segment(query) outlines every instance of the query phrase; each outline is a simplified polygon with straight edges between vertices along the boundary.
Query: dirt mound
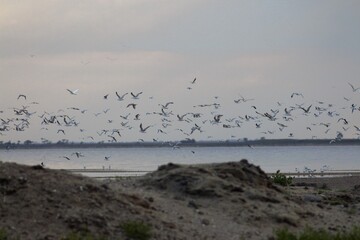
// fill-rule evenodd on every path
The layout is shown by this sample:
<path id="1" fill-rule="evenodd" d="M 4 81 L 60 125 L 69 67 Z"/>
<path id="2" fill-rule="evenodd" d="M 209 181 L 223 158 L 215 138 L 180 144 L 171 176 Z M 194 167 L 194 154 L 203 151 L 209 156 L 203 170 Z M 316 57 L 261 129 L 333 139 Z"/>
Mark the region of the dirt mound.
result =
<path id="1" fill-rule="evenodd" d="M 188 166 L 173 164 L 162 165 L 157 171 L 139 178 L 119 179 L 109 181 L 100 181 L 62 171 L 45 169 L 40 166 L 25 166 L 8 163 L 0 163 L 0 231 L 5 230 L 9 239 L 63 239 L 71 233 L 88 233 L 92 236 L 108 239 L 137 239 L 126 236 L 124 226 L 129 223 L 145 223 L 151 230 L 151 239 L 161 240 L 174 239 L 200 239 L 271 239 L 275 229 L 286 227 L 295 231 L 306 226 L 315 226 L 336 231 L 347 230 L 351 227 L 347 222 L 360 222 L 360 210 L 358 188 L 344 192 L 338 192 L 310 187 L 292 187 L 282 188 L 273 184 L 263 171 L 245 160 L 237 162 Z M 353 182 L 358 183 L 358 178 L 353 178 Z"/>
<path id="2" fill-rule="evenodd" d="M 73 175 L 63 171 L 48 170 L 36 165 L 32 167 L 0 162 L 0 228 L 6 231 L 12 239 L 60 239 L 72 233 L 89 233 L 95 236 L 105 236 L 110 239 L 125 239 L 120 225 L 125 222 L 137 219 L 154 224 L 158 222 L 151 216 L 150 204 L 139 196 L 113 191 L 105 183 L 81 176 Z"/>
<path id="3" fill-rule="evenodd" d="M 196 196 L 211 197 L 222 197 L 231 195 L 236 192 L 244 192 L 244 189 L 249 187 L 254 188 L 260 188 L 271 189 L 280 191 L 279 188 L 275 187 L 267 175 L 257 166 L 250 164 L 244 159 L 238 162 L 232 162 L 212 164 L 194 165 L 181 165 L 170 163 L 169 164 L 160 166 L 157 171 L 147 175 L 142 181 L 145 186 L 158 188 L 163 190 L 182 193 Z"/>

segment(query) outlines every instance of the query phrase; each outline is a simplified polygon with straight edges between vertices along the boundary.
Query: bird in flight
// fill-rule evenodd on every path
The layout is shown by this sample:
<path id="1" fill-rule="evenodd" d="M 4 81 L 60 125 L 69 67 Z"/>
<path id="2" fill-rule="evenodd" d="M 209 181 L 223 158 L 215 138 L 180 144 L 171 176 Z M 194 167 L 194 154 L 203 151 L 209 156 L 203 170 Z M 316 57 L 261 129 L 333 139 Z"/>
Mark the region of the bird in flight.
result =
<path id="1" fill-rule="evenodd" d="M 119 95 L 117 91 L 116 93 L 117 97 L 118 97 L 118 101 L 123 101 L 125 96 L 129 93 L 122 94 L 124 95 Z"/>
<path id="2" fill-rule="evenodd" d="M 309 107 L 305 109 L 305 108 L 301 107 L 299 108 L 303 110 L 305 114 L 309 113 L 310 109 L 312 106 L 311 104 Z"/>
<path id="3" fill-rule="evenodd" d="M 304 97 L 302 93 L 297 93 L 295 92 L 291 94 L 291 98 L 293 98 L 295 96 L 301 96 L 303 99 Z"/>
<path id="4" fill-rule="evenodd" d="M 76 155 L 77 158 L 84 157 L 84 155 L 80 152 L 75 152 L 70 155 Z"/>
<path id="5" fill-rule="evenodd" d="M 26 96 L 24 94 L 20 94 L 17 99 L 20 99 L 22 96 L 26 101 Z"/>
<path id="6" fill-rule="evenodd" d="M 114 136 L 109 135 L 107 136 L 113 140 L 111 141 L 117 142 L 117 140 Z"/>
<path id="7" fill-rule="evenodd" d="M 140 92 L 136 94 L 135 95 L 132 91 L 131 94 L 134 100 L 135 99 L 139 99 L 139 95 L 143 93 L 144 92 Z"/>
<path id="8" fill-rule="evenodd" d="M 131 104 L 128 104 L 126 108 L 131 107 L 134 109 L 135 109 L 137 104 L 133 103 L 129 103 Z"/>
<path id="9" fill-rule="evenodd" d="M 188 113 L 181 115 L 177 114 L 177 117 L 179 121 L 184 121 L 184 117 L 189 114 Z"/>
<path id="10" fill-rule="evenodd" d="M 125 120 L 127 120 L 130 114 L 129 112 L 126 116 L 123 116 L 121 115 L 119 116 Z"/>
<path id="11" fill-rule="evenodd" d="M 139 119 L 140 115 L 141 114 L 136 114 L 134 120 L 141 120 Z"/>
<path id="12" fill-rule="evenodd" d="M 197 80 L 196 77 L 195 77 L 193 81 L 190 82 L 193 84 L 195 84 L 196 80 Z"/>
<path id="13" fill-rule="evenodd" d="M 356 88 L 352 85 L 353 84 L 348 83 L 352 89 L 353 92 L 355 92 L 359 90 L 360 90 L 360 87 Z"/>
<path id="14" fill-rule="evenodd" d="M 219 123 L 221 118 L 223 115 L 219 114 L 214 116 L 214 121 L 217 123 Z"/>
<path id="15" fill-rule="evenodd" d="M 69 93 L 73 95 L 77 95 L 77 92 L 80 90 L 78 89 L 74 90 L 66 89 Z"/>
<path id="16" fill-rule="evenodd" d="M 342 121 L 343 121 L 343 122 L 346 126 L 348 123 L 348 121 L 344 118 L 339 118 L 337 122 Z"/>
<path id="17" fill-rule="evenodd" d="M 163 109 L 168 109 L 168 106 L 171 104 L 175 104 L 172 102 L 167 102 L 165 105 L 161 104 L 159 104 L 160 107 L 161 105 Z"/>
<path id="18" fill-rule="evenodd" d="M 62 132 L 65 136 L 65 131 L 63 129 L 59 129 L 57 132 L 57 133 Z"/>
<path id="19" fill-rule="evenodd" d="M 140 132 L 145 133 L 147 129 L 151 127 L 152 126 L 148 126 L 144 128 L 142 125 L 142 122 L 140 125 Z"/>
<path id="20" fill-rule="evenodd" d="M 256 99 L 247 99 L 240 95 L 240 98 L 234 100 L 234 102 L 238 104 L 238 103 L 242 102 L 246 103 L 245 102 L 254 100 Z"/>

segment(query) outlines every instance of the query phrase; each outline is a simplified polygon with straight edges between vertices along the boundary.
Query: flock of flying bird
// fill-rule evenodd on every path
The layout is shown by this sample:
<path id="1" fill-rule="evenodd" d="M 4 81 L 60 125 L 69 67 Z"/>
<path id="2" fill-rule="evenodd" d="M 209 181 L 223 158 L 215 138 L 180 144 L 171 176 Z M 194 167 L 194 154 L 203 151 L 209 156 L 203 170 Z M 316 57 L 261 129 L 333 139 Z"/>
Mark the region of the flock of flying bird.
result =
<path id="1" fill-rule="evenodd" d="M 154 101 L 154 97 L 145 97 L 143 92 L 129 92 L 122 93 L 117 92 L 98 96 L 104 101 L 114 98 L 121 103 L 122 108 L 121 113 L 108 108 L 95 113 L 79 107 L 69 107 L 52 113 L 45 111 L 41 113 L 32 110 L 33 106 L 40 104 L 36 102 L 29 102 L 26 94 L 19 94 L 17 100 L 21 107 L 10 108 L 6 111 L 0 109 L 0 140 L 6 140 L 7 134 L 12 131 L 21 132 L 26 131 L 37 121 L 36 128 L 40 131 L 49 132 L 60 135 L 60 141 L 70 141 L 65 138 L 68 132 L 77 132 L 80 137 L 77 141 L 86 142 L 117 142 L 126 141 L 126 134 L 135 131 L 145 134 L 151 132 L 150 138 L 139 138 L 138 142 L 151 141 L 165 142 L 162 137 L 176 132 L 181 140 L 192 140 L 200 136 L 203 140 L 213 138 L 214 136 L 203 137 L 210 127 L 218 129 L 227 129 L 230 134 L 229 138 L 235 141 L 244 139 L 237 136 L 236 129 L 251 128 L 257 130 L 261 136 L 271 135 L 277 133 L 286 133 L 285 137 L 291 138 L 296 137 L 290 128 L 297 120 L 304 123 L 304 117 L 312 122 L 302 130 L 310 133 L 311 138 L 316 138 L 313 132 L 315 128 L 326 134 L 332 133 L 330 144 L 341 140 L 345 134 L 350 128 L 354 138 L 360 138 L 360 127 L 350 121 L 346 114 L 359 114 L 360 107 L 353 103 L 351 97 L 343 97 L 344 106 L 336 106 L 331 103 L 320 101 L 305 105 L 303 93 L 295 92 L 289 94 L 289 98 L 297 102 L 291 105 L 278 102 L 274 103 L 275 107 L 261 112 L 260 107 L 252 104 L 255 99 L 240 96 L 232 100 L 234 105 L 230 106 L 234 115 L 225 114 L 222 110 L 223 106 L 218 96 L 214 96 L 214 102 L 205 104 L 192 105 L 192 111 L 180 113 L 174 110 L 176 103 L 172 101 L 156 104 L 157 108 L 153 111 L 139 112 L 137 107 L 145 101 Z M 102 118 L 102 127 L 91 134 L 89 129 L 85 129 L 79 119 L 89 121 L 93 118 Z M 187 90 L 191 91 L 198 83 L 196 77 L 188 83 Z M 238 105 L 245 105 L 247 109 L 247 114 L 236 113 Z M 75 97 L 80 94 L 79 89 L 74 90 L 66 89 L 67 93 Z M 360 88 L 348 83 L 354 95 L 360 93 Z M 181 145 L 180 141 L 168 141 L 170 147 L 177 148 Z M 52 142 L 44 137 L 40 139 L 44 143 Z M 82 157 L 81 152 L 72 153 L 77 157 Z M 110 118 L 108 112 L 114 112 Z M 69 157 L 63 156 L 69 161 Z M 110 156 L 104 159 L 109 160 Z"/>

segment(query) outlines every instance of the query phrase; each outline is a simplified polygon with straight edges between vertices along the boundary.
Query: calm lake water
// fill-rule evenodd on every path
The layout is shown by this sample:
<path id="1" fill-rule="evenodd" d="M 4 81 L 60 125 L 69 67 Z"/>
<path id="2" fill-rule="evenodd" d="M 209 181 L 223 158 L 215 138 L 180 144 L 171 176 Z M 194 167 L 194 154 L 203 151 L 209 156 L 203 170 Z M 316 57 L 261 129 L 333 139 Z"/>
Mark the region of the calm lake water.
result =
<path id="1" fill-rule="evenodd" d="M 171 162 L 175 163 L 190 164 L 238 161 L 245 158 L 250 162 L 261 167 L 265 172 L 274 172 L 279 169 L 283 172 L 294 172 L 296 167 L 302 172 L 305 166 L 306 168 L 321 170 L 325 164 L 331 169 L 336 170 L 360 169 L 360 146 L 355 146 L 278 146 L 274 147 L 257 147 L 253 148 L 245 147 L 186 147 L 177 149 L 167 148 L 105 148 L 63 149 L 30 149 L 0 150 L 0 161 L 7 162 L 13 162 L 30 165 L 39 164 L 42 162 L 49 168 L 56 169 L 87 169 L 96 168 L 132 170 L 154 170 L 160 165 Z M 77 158 L 74 152 L 79 152 L 85 156 Z M 70 157 L 70 160 L 63 158 L 63 156 Z M 111 157 L 106 161 L 105 157 Z"/>

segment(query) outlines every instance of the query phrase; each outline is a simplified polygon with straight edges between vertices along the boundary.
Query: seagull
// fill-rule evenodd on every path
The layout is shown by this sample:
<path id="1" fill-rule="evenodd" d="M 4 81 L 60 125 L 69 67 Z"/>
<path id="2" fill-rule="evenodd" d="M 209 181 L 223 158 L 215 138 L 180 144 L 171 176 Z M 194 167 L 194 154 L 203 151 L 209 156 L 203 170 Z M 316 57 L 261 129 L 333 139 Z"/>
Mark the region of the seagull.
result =
<path id="1" fill-rule="evenodd" d="M 18 98 L 23 97 L 26 101 L 26 96 L 24 94 L 20 94 L 17 99 L 20 99 Z"/>
<path id="2" fill-rule="evenodd" d="M 57 132 L 57 133 L 62 132 L 65 136 L 65 131 L 63 129 L 59 129 Z"/>
<path id="3" fill-rule="evenodd" d="M 288 110 L 286 107 L 284 110 L 286 116 L 291 116 L 291 111 L 293 111 L 293 109 Z"/>
<path id="4" fill-rule="evenodd" d="M 179 121 L 184 121 L 184 117 L 189 114 L 188 113 L 181 115 L 177 114 L 177 117 Z"/>
<path id="5" fill-rule="evenodd" d="M 123 116 L 121 115 L 119 116 L 125 120 L 127 120 L 130 114 L 129 112 L 126 116 Z"/>
<path id="6" fill-rule="evenodd" d="M 140 97 L 138 96 L 144 92 L 140 92 L 136 94 L 135 95 L 132 91 L 131 94 L 133 97 L 133 99 L 140 99 L 137 97 Z"/>
<path id="7" fill-rule="evenodd" d="M 236 100 L 233 101 L 236 103 L 238 103 L 242 101 L 243 102 L 245 102 L 254 100 L 256 99 L 246 99 L 242 96 L 240 94 L 240 98 Z"/>
<path id="8" fill-rule="evenodd" d="M 357 105 L 353 104 L 352 103 L 351 108 L 352 113 L 356 110 L 356 106 Z"/>
<path id="9" fill-rule="evenodd" d="M 105 160 L 107 161 L 110 160 L 111 156 L 105 156 L 104 159 Z"/>
<path id="10" fill-rule="evenodd" d="M 112 139 L 114 142 L 117 142 L 117 140 L 114 136 L 108 135 L 108 137 Z"/>
<path id="11" fill-rule="evenodd" d="M 162 130 L 163 129 L 158 129 L 158 133 L 159 133 L 168 134 Z"/>
<path id="12" fill-rule="evenodd" d="M 76 107 L 70 107 L 66 109 L 73 110 L 80 111 L 80 109 Z"/>
<path id="13" fill-rule="evenodd" d="M 74 90 L 66 89 L 69 93 L 73 95 L 77 95 L 77 92 L 80 90 L 78 89 Z"/>
<path id="14" fill-rule="evenodd" d="M 141 122 L 140 127 L 140 132 L 145 133 L 147 129 L 151 127 L 152 126 L 148 126 L 145 128 L 144 129 Z"/>
<path id="15" fill-rule="evenodd" d="M 175 104 L 172 102 L 167 102 L 165 105 L 159 104 L 160 107 L 161 105 L 163 109 L 168 109 L 168 106 L 171 104 Z"/>
<path id="16" fill-rule="evenodd" d="M 195 84 L 195 83 L 197 79 L 196 80 L 196 76 L 192 82 L 191 80 L 191 84 Z"/>
<path id="17" fill-rule="evenodd" d="M 311 104 L 307 109 L 306 109 L 302 107 L 299 108 L 302 109 L 304 111 L 304 115 L 305 114 L 309 113 L 310 109 L 312 106 Z"/>
<path id="18" fill-rule="evenodd" d="M 131 107 L 134 109 L 135 109 L 137 104 L 131 103 L 129 104 L 128 104 L 126 108 Z"/>
<path id="19" fill-rule="evenodd" d="M 348 123 L 348 121 L 344 118 L 339 118 L 337 122 L 342 121 L 343 121 L 343 122 L 346 126 Z"/>
<path id="20" fill-rule="evenodd" d="M 348 83 L 351 87 L 353 92 L 357 92 L 356 91 L 360 90 L 360 87 L 356 88 L 352 85 L 353 84 Z"/>
<path id="21" fill-rule="evenodd" d="M 76 155 L 77 158 L 84 157 L 84 155 L 80 152 L 75 152 L 70 155 Z"/>
<path id="22" fill-rule="evenodd" d="M 322 125 L 326 127 L 327 129 L 330 125 L 330 123 L 321 123 L 318 125 Z"/>
<path id="23" fill-rule="evenodd" d="M 170 117 L 168 116 L 173 115 L 172 111 L 168 112 L 165 112 L 163 108 L 160 110 L 163 112 L 159 113 L 159 114 L 165 117 Z"/>
<path id="24" fill-rule="evenodd" d="M 112 132 L 111 136 L 112 135 L 116 133 L 121 137 L 120 130 L 118 129 L 113 129 Z"/>
<path id="25" fill-rule="evenodd" d="M 66 156 L 62 156 L 62 158 L 64 158 L 68 160 L 70 160 L 70 158 Z"/>
<path id="26" fill-rule="evenodd" d="M 303 99 L 304 97 L 302 93 L 297 93 L 295 92 L 291 94 L 291 98 L 293 98 L 295 96 L 301 96 Z"/>
<path id="27" fill-rule="evenodd" d="M 117 97 L 118 97 L 118 101 L 123 101 L 125 96 L 129 93 L 122 94 L 124 95 L 119 95 L 117 91 L 116 93 Z"/>
<path id="28" fill-rule="evenodd" d="M 223 115 L 219 114 L 214 116 L 214 121 L 218 123 L 220 122 L 220 120 Z"/>
<path id="29" fill-rule="evenodd" d="M 284 128 L 288 127 L 288 126 L 281 123 L 276 123 L 282 128 Z"/>

